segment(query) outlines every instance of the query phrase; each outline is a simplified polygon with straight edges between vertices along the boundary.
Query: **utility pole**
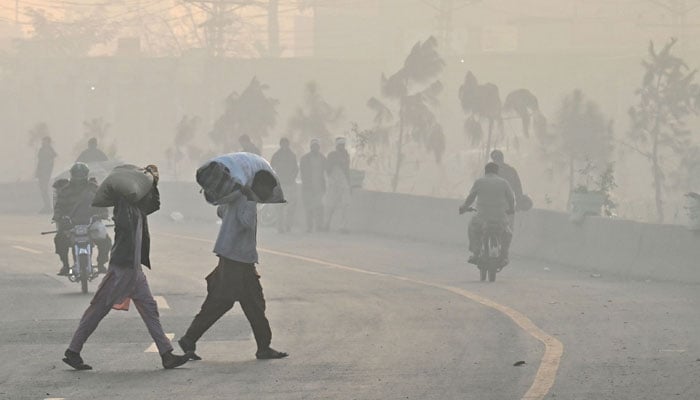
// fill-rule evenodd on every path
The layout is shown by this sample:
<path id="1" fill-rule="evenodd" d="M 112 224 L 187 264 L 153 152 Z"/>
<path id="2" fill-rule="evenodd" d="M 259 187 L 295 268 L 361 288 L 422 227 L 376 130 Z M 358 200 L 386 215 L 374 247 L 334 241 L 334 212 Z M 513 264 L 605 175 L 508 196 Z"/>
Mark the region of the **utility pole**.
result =
<path id="1" fill-rule="evenodd" d="M 267 31 L 268 35 L 268 56 L 271 57 L 278 58 L 281 54 L 282 50 L 280 46 L 279 37 L 279 0 L 268 0 L 267 10 L 268 27 Z"/>
<path id="2" fill-rule="evenodd" d="M 686 49 L 686 37 L 687 17 L 691 12 L 700 7 L 700 1 L 695 0 L 691 0 L 690 3 L 686 0 L 648 0 L 649 2 L 670 12 L 673 17 L 673 27 L 683 49 Z"/>
<path id="3" fill-rule="evenodd" d="M 423 3 L 432 8 L 438 13 L 436 18 L 437 22 L 437 35 L 441 47 L 445 49 L 449 49 L 451 45 L 454 30 L 453 19 L 453 13 L 467 6 L 477 3 L 482 0 L 438 0 L 439 4 L 436 4 L 436 0 L 423 0 Z"/>
<path id="4" fill-rule="evenodd" d="M 235 9 L 250 6 L 256 6 L 267 10 L 268 55 L 272 57 L 279 57 L 281 50 L 279 42 L 279 0 L 181 0 L 185 3 L 191 4 L 202 10 L 208 14 L 208 20 L 203 24 L 205 33 L 205 39 L 213 56 L 223 56 L 225 53 L 225 38 L 226 34 L 225 29 L 230 23 L 228 17 L 229 13 Z"/>

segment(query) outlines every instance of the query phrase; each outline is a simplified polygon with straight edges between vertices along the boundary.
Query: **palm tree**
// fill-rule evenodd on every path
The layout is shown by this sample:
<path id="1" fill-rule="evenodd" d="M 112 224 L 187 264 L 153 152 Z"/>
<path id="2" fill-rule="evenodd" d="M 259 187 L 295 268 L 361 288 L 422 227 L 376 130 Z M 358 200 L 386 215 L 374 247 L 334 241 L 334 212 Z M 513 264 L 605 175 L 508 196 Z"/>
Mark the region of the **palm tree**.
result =
<path id="1" fill-rule="evenodd" d="M 396 191 L 399 183 L 401 167 L 403 162 L 403 148 L 406 128 L 410 128 L 411 137 L 415 140 L 424 142 L 429 150 L 433 151 L 439 163 L 445 148 L 444 134 L 430 106 L 437 104 L 437 95 L 441 92 L 443 87 L 440 81 L 435 79 L 446 65 L 437 51 L 438 42 L 433 36 L 422 42 L 417 42 L 405 60 L 402 68 L 388 78 L 382 73 L 381 88 L 382 95 L 399 103 L 399 112 L 397 150 L 395 168 L 392 180 L 392 190 Z M 416 86 L 423 88 L 415 90 Z"/>
<path id="2" fill-rule="evenodd" d="M 484 157 L 486 158 L 497 140 L 494 136 L 494 128 L 498 127 L 500 137 L 504 137 L 503 117 L 504 113 L 514 112 L 521 120 L 523 135 L 529 137 L 531 124 L 538 130 L 546 129 L 546 121 L 539 109 L 538 99 L 528 89 L 518 89 L 508 94 L 504 103 L 501 102 L 498 86 L 492 83 L 479 84 L 473 73 L 467 72 L 463 83 L 459 89 L 458 96 L 463 110 L 467 116 L 464 127 L 465 132 L 471 139 L 473 145 L 484 144 Z M 485 138 L 482 125 L 483 120 L 488 121 L 488 133 Z"/>

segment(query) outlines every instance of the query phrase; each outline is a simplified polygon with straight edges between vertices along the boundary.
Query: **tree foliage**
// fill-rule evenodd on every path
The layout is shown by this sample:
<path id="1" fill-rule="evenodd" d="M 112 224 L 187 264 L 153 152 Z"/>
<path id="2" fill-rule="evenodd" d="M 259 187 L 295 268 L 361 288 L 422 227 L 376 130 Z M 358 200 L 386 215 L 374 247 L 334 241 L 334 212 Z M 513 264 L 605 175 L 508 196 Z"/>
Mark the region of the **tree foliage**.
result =
<path id="1" fill-rule="evenodd" d="M 538 129 L 543 129 L 546 125 L 546 121 L 540 111 L 538 99 L 528 89 L 518 89 L 508 94 L 506 100 L 502 102 L 498 85 L 491 83 L 479 83 L 476 77 L 472 72 L 468 71 L 458 92 L 458 96 L 463 111 L 467 117 L 464 124 L 464 131 L 474 146 L 485 145 L 485 154 L 488 154 L 494 145 L 505 137 L 503 124 L 504 114 L 514 113 L 521 119 L 523 136 L 530 137 L 531 125 Z M 482 125 L 484 122 L 488 123 L 488 130 L 485 134 Z"/>
<path id="2" fill-rule="evenodd" d="M 312 81 L 306 84 L 304 90 L 304 97 L 303 104 L 296 111 L 289 122 L 289 129 L 294 138 L 297 143 L 307 142 L 311 139 L 315 138 L 319 139 L 324 143 L 331 143 L 333 139 L 333 135 L 330 128 L 343 118 L 343 109 L 340 107 L 334 107 L 323 98 L 316 82 Z"/>
<path id="3" fill-rule="evenodd" d="M 396 143 L 397 156 L 395 162 L 395 169 L 392 181 L 392 187 L 395 192 L 398 185 L 403 158 L 403 148 L 405 141 L 410 140 L 421 143 L 434 155 L 436 162 L 440 163 L 446 147 L 444 132 L 432 109 L 439 103 L 437 99 L 443 89 L 442 83 L 436 79 L 445 65 L 437 49 L 438 45 L 437 41 L 433 36 L 424 41 L 416 43 L 405 60 L 402 68 L 387 78 L 383 73 L 381 77 L 381 94 L 388 99 L 398 102 L 399 106 L 397 129 L 399 134 Z M 388 109 L 381 101 L 372 97 L 368 103 L 372 109 L 379 110 Z"/>
<path id="4" fill-rule="evenodd" d="M 663 198 L 667 185 L 667 171 L 669 167 L 666 160 L 670 158 L 691 161 L 686 159 L 694 153 L 688 150 L 692 148 L 691 132 L 686 125 L 687 117 L 698 113 L 700 102 L 700 87 L 695 81 L 696 70 L 690 70 L 682 59 L 672 54 L 672 49 L 676 42 L 673 38 L 660 51 L 656 51 L 654 44 L 650 42 L 648 49 L 648 57 L 642 63 L 644 74 L 641 86 L 637 91 L 637 104 L 629 109 L 630 125 L 629 136 L 636 146 L 636 150 L 650 162 L 656 202 L 657 220 L 662 223 L 664 219 L 664 202 Z"/>
<path id="5" fill-rule="evenodd" d="M 555 117 L 550 133 L 538 132 L 538 138 L 545 153 L 545 158 L 553 163 L 553 169 L 569 171 L 569 186 L 572 190 L 574 186 L 574 169 L 577 162 L 600 167 L 607 166 L 611 154 L 613 150 L 613 138 L 612 121 L 605 116 L 596 103 L 586 98 L 582 91 L 577 89 L 564 97 Z"/>
<path id="6" fill-rule="evenodd" d="M 103 8 L 97 7 L 90 14 L 82 15 L 70 21 L 58 20 L 52 15 L 43 10 L 29 8 L 26 12 L 29 18 L 30 31 L 28 39 L 17 39 L 16 44 L 18 54 L 24 56 L 57 57 L 87 57 L 95 47 L 109 43 L 116 37 L 120 29 L 116 22 L 105 22 Z"/>
<path id="7" fill-rule="evenodd" d="M 276 125 L 278 100 L 269 97 L 265 93 L 269 88 L 266 84 L 262 84 L 255 76 L 240 95 L 234 92 L 226 99 L 224 114 L 216 120 L 210 134 L 213 141 L 227 149 L 232 150 L 236 145 L 241 135 L 248 135 L 252 141 L 260 145 L 263 138 L 267 137 L 271 129 Z"/>

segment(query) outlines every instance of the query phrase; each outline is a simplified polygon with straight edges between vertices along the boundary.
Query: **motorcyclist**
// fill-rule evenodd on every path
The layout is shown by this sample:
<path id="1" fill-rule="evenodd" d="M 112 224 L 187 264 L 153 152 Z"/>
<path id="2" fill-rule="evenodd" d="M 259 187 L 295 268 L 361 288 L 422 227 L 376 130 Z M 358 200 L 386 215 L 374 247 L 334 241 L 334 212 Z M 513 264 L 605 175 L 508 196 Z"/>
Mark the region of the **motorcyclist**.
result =
<path id="1" fill-rule="evenodd" d="M 485 167 L 485 176 L 477 179 L 464 203 L 459 209 L 460 213 L 466 212 L 476 200 L 476 214 L 470 222 L 468 230 L 470 244 L 469 249 L 473 254 L 468 261 L 473 264 L 477 264 L 481 255 L 483 233 L 487 225 L 497 225 L 501 233 L 501 266 L 507 265 L 509 261 L 509 249 L 512 237 L 512 233 L 509 226 L 508 216 L 514 214 L 515 201 L 513 191 L 506 180 L 498 176 L 499 167 L 496 163 L 490 162 Z"/>
<path id="2" fill-rule="evenodd" d="M 68 255 L 71 244 L 69 232 L 74 225 L 87 225 L 91 223 L 91 217 L 97 217 L 101 219 L 92 221 L 90 228 L 91 237 L 98 249 L 97 261 L 98 265 L 98 273 L 106 273 L 105 265 L 108 260 L 110 249 L 112 245 L 111 240 L 101 220 L 108 218 L 108 210 L 104 208 L 96 208 L 91 205 L 97 189 L 97 181 L 89 178 L 89 168 L 85 163 L 77 162 L 70 168 L 70 182 L 57 190 L 53 220 L 57 225 L 57 233 L 54 239 L 56 253 L 60 258 L 62 265 L 58 275 L 69 275 L 69 260 Z"/>

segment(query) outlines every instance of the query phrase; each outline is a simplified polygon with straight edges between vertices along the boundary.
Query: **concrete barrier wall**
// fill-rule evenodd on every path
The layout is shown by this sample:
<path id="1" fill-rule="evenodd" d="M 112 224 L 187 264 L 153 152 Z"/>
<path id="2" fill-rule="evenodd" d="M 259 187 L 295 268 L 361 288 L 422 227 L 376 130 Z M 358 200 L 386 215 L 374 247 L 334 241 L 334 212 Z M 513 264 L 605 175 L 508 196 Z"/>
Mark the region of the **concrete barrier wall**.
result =
<path id="1" fill-rule="evenodd" d="M 650 224 L 588 216 L 581 224 L 570 223 L 568 214 L 544 210 L 533 210 L 526 213 L 517 213 L 512 253 L 522 257 L 598 271 L 645 279 L 649 278 L 700 283 L 700 237 L 681 226 Z M 464 246 L 465 250 L 468 242 L 467 229 L 470 217 L 458 215 L 459 201 L 455 200 L 359 190 L 354 192 L 349 217 L 350 230 L 430 242 Z M 161 215 L 166 216 L 176 211 L 182 213 L 187 220 L 216 221 L 215 208 L 205 203 L 195 183 L 162 182 L 160 186 L 162 203 Z M 0 185 L 0 212 L 35 213 L 41 206 L 37 185 L 31 182 Z M 304 214 L 300 204 L 297 214 L 300 225 Z"/>

